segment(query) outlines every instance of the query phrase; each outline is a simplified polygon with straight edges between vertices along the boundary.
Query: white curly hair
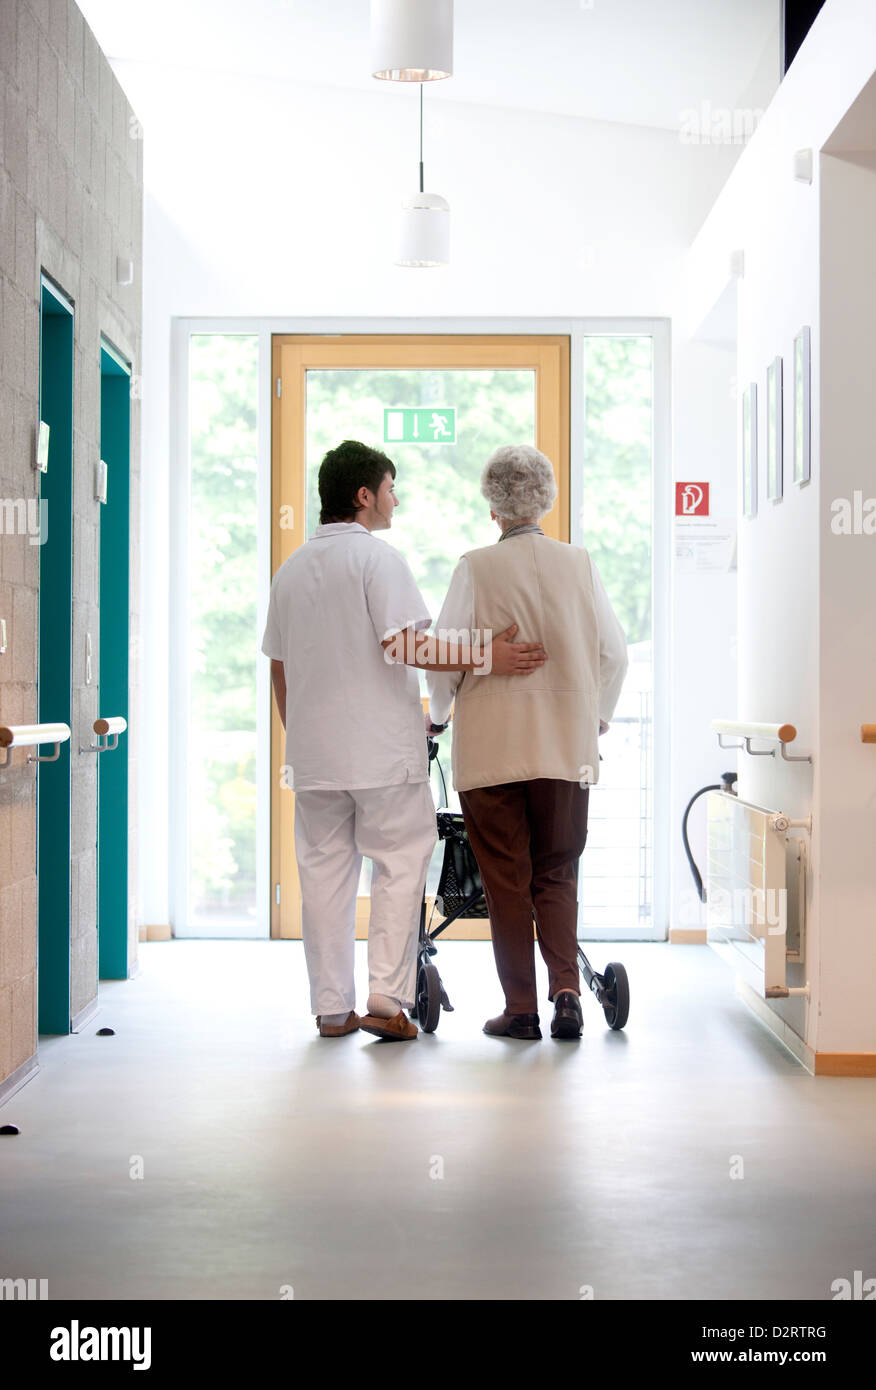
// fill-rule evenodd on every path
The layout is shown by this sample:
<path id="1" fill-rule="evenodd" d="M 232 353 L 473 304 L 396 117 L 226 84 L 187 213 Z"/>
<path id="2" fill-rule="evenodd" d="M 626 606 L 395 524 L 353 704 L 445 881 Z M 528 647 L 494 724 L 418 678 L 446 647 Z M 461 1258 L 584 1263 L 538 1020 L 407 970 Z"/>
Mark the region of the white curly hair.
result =
<path id="1" fill-rule="evenodd" d="M 488 459 L 481 476 L 481 492 L 498 518 L 515 521 L 530 518 L 539 519 L 551 509 L 557 495 L 557 488 L 552 465 L 549 459 L 534 447 L 527 445 L 508 445 L 498 448 Z"/>

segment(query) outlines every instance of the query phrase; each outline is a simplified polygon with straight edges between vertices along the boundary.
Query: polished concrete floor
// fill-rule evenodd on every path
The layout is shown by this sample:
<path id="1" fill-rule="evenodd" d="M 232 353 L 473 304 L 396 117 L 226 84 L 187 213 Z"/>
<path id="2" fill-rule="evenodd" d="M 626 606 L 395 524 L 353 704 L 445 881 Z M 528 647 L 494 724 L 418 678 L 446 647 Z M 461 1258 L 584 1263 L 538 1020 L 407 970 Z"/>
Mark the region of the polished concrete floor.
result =
<path id="1" fill-rule="evenodd" d="M 50 1298 L 277 1299 L 288 1285 L 297 1299 L 578 1299 L 586 1285 L 597 1299 L 829 1299 L 833 1279 L 876 1276 L 876 1081 L 811 1077 L 735 995 L 728 969 L 707 948 L 644 944 L 588 947 L 596 968 L 618 956 L 630 971 L 632 1006 L 627 1032 L 611 1033 L 594 1001 L 587 998 L 582 1042 L 517 1042 L 483 1036 L 481 1022 L 501 1007 L 488 944 L 446 943 L 436 958 L 457 1011 L 443 1015 L 437 1034 L 391 1045 L 359 1033 L 340 1040 L 319 1040 L 308 1007 L 302 952 L 297 942 L 177 942 L 142 945 L 139 978 L 101 986 L 102 1011 L 81 1035 L 40 1042 L 41 1072 L 0 1109 L 0 1123 L 16 1122 L 21 1134 L 0 1139 L 0 1277 L 48 1278 Z"/>

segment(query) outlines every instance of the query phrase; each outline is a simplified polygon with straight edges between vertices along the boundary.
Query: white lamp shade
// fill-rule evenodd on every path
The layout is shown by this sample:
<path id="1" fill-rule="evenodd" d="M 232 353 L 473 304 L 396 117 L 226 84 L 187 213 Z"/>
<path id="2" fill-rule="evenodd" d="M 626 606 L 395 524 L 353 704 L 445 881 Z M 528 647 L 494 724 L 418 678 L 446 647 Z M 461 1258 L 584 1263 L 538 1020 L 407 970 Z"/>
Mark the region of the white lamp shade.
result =
<path id="1" fill-rule="evenodd" d="M 450 211 L 448 202 L 439 195 L 419 192 L 403 199 L 400 229 L 399 248 L 396 264 L 413 267 L 433 267 L 449 263 Z"/>
<path id="2" fill-rule="evenodd" d="M 452 73 L 453 43 L 453 0 L 371 0 L 372 74 L 377 78 L 396 81 L 423 82 L 449 77 Z"/>

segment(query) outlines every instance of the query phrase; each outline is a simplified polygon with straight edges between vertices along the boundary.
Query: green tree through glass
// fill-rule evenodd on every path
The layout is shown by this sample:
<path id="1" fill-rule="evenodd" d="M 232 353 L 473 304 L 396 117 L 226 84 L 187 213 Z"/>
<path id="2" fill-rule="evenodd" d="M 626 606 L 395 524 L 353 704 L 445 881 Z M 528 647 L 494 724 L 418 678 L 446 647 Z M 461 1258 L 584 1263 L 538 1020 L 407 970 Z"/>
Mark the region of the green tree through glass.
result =
<path id="1" fill-rule="evenodd" d="M 255 845 L 256 667 L 261 635 L 257 630 L 257 540 L 256 473 L 257 467 L 258 339 L 253 335 L 193 335 L 190 346 L 191 391 L 190 654 L 191 667 L 189 729 L 191 903 L 194 919 L 255 917 Z"/>

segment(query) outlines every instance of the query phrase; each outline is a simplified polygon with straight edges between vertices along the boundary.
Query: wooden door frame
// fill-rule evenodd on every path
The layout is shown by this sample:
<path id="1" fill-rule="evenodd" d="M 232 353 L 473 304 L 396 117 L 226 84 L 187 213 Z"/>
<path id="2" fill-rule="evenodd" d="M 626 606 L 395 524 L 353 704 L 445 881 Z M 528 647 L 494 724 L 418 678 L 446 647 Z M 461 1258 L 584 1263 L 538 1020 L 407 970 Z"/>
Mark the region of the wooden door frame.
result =
<path id="1" fill-rule="evenodd" d="M 541 521 L 546 534 L 567 542 L 570 538 L 570 373 L 571 341 L 570 334 L 276 334 L 271 339 L 271 575 L 306 538 L 306 449 L 305 418 L 307 369 L 329 368 L 404 370 L 428 369 L 457 370 L 509 367 L 536 372 L 536 444 L 557 470 L 558 496 L 553 510 Z M 271 880 L 270 933 L 272 939 L 301 937 L 300 888 L 294 851 L 294 793 L 284 795 L 279 774 L 284 735 L 275 700 L 271 696 Z M 487 935 L 485 919 L 459 925 L 458 935 Z M 288 885 L 293 903 L 277 903 L 277 885 Z M 357 912 L 357 936 L 367 935 L 361 912 Z"/>

